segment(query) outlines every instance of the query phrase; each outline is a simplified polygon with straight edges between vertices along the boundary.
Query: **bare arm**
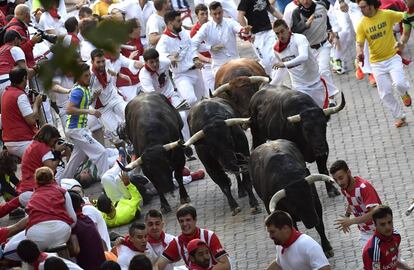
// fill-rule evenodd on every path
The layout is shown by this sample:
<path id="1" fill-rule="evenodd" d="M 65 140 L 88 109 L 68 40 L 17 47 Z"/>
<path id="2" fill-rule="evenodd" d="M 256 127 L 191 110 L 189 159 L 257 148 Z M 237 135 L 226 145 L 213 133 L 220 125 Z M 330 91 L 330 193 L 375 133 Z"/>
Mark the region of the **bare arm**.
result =
<path id="1" fill-rule="evenodd" d="M 171 263 L 165 258 L 166 257 L 160 256 L 156 262 L 154 266 L 154 270 L 163 270 L 167 265 L 167 264 Z"/>
<path id="2" fill-rule="evenodd" d="M 211 269 L 214 270 L 230 270 L 230 264 L 229 259 L 227 255 L 224 255 L 217 259 L 217 264 Z"/>
<path id="3" fill-rule="evenodd" d="M 96 115 L 97 111 L 99 113 L 98 111 L 91 109 L 83 109 L 77 108 L 75 104 L 71 102 L 69 102 L 66 109 L 66 113 L 69 115 L 78 115 L 85 114 Z"/>
<path id="4" fill-rule="evenodd" d="M 356 58 L 358 62 L 362 62 L 363 64 L 363 60 L 364 56 L 363 53 L 364 47 L 364 43 L 356 42 Z"/>
<path id="5" fill-rule="evenodd" d="M 401 36 L 399 42 L 396 43 L 395 47 L 398 48 L 399 51 L 403 51 L 404 48 L 408 41 L 410 37 L 411 32 L 411 28 L 406 27 L 404 26 L 403 34 Z"/>
<path id="6" fill-rule="evenodd" d="M 275 9 L 273 5 L 269 5 L 268 7 L 268 11 L 276 18 L 279 19 L 283 19 L 283 14 L 281 14 L 276 8 Z"/>
<path id="7" fill-rule="evenodd" d="M 26 216 L 26 217 L 22 219 L 16 223 L 8 227 L 8 231 L 7 236 L 8 238 L 13 236 L 22 231 L 26 228 L 26 225 L 28 221 L 28 216 Z"/>
<path id="8" fill-rule="evenodd" d="M 243 11 L 239 10 L 238 13 L 237 20 L 240 24 L 240 25 L 244 27 L 245 26 L 247 26 L 247 21 L 245 17 L 245 13 L 246 15 L 245 11 Z"/>
<path id="9" fill-rule="evenodd" d="M 277 263 L 275 259 L 266 269 L 267 270 L 282 270 L 282 269 Z"/>
<path id="10" fill-rule="evenodd" d="M 149 44 L 153 45 L 151 46 L 156 46 L 158 42 L 161 37 L 161 34 L 159 33 L 152 33 L 150 34 L 149 35 L 148 40 Z"/>
<path id="11" fill-rule="evenodd" d="M 51 89 L 54 92 L 62 94 L 69 94 L 71 90 L 72 89 L 68 89 L 61 86 L 57 84 L 54 84 Z"/>

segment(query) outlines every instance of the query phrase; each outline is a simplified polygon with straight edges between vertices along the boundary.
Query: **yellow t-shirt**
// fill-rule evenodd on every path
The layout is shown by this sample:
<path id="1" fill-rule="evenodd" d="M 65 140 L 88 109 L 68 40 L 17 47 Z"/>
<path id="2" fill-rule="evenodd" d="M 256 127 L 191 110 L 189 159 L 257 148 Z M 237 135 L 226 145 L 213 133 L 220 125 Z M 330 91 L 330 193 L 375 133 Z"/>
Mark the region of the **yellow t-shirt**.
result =
<path id="1" fill-rule="evenodd" d="M 394 24 L 399 23 L 403 18 L 403 13 L 390 10 L 378 10 L 376 14 L 372 17 L 368 17 L 364 16 L 359 23 L 356 32 L 356 41 L 363 44 L 366 39 L 369 45 L 370 61 L 371 63 L 380 62 L 388 59 L 395 55 L 397 51 L 394 47 L 396 41 L 393 34 L 393 28 Z"/>
<path id="2" fill-rule="evenodd" d="M 100 16 L 108 15 L 108 10 L 110 5 L 114 3 L 118 3 L 118 1 L 117 0 L 113 0 L 112 3 L 108 3 L 103 1 L 98 1 L 94 6 L 93 4 L 92 11 L 93 9 L 93 14 L 98 14 L 96 15 Z"/>

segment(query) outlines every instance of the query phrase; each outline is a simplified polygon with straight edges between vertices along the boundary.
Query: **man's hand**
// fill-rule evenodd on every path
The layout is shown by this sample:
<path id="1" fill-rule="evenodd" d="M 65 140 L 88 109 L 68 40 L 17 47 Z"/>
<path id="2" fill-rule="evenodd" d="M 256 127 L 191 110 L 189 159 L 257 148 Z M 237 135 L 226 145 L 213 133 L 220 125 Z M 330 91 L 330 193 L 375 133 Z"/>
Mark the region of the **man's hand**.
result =
<path id="1" fill-rule="evenodd" d="M 130 77 L 124 74 L 119 73 L 118 76 L 118 78 L 120 78 L 127 81 L 129 85 L 132 85 L 132 81 L 131 81 Z"/>
<path id="2" fill-rule="evenodd" d="M 243 28 L 244 29 L 244 33 L 247 34 L 251 32 L 252 26 L 248 25 Z"/>
<path id="3" fill-rule="evenodd" d="M 134 61 L 134 67 L 137 69 L 141 69 L 144 65 L 144 63 L 140 61 Z"/>
<path id="4" fill-rule="evenodd" d="M 100 111 L 93 109 L 89 109 L 89 113 L 90 115 L 94 115 L 95 117 L 100 118 L 102 114 L 101 113 Z"/>
<path id="5" fill-rule="evenodd" d="M 122 171 L 121 171 L 119 175 L 119 176 L 121 180 L 124 184 L 126 186 L 128 186 L 130 183 L 130 179 L 126 172 Z"/>
<path id="6" fill-rule="evenodd" d="M 42 98 L 43 100 L 42 94 L 40 94 L 36 96 L 34 102 L 34 104 L 33 105 L 37 107 L 41 107 L 40 106 L 42 102 Z"/>
<path id="7" fill-rule="evenodd" d="M 394 48 L 395 49 L 396 49 L 401 52 L 402 52 L 405 46 L 405 44 L 403 42 L 399 41 L 395 43 Z"/>
<path id="8" fill-rule="evenodd" d="M 362 66 L 364 66 L 364 57 L 363 53 L 359 53 L 358 55 L 357 53 L 356 59 L 357 63 L 361 63 Z"/>
<path id="9" fill-rule="evenodd" d="M 201 60 L 197 58 L 194 60 L 194 66 L 198 69 L 202 69 L 204 66 L 203 62 Z"/>
<path id="10" fill-rule="evenodd" d="M 345 233 L 351 232 L 350 231 L 350 226 L 353 224 L 350 218 L 348 217 L 341 216 L 341 218 L 337 219 L 334 224 L 337 225 L 335 228 L 341 230 Z"/>
<path id="11" fill-rule="evenodd" d="M 216 45 L 215 45 L 211 47 L 211 51 L 217 52 L 225 47 L 223 44 L 218 44 Z"/>
<path id="12" fill-rule="evenodd" d="M 36 43 L 38 43 L 42 41 L 42 35 L 40 33 L 36 33 L 31 39 L 31 42 L 35 44 Z"/>
<path id="13" fill-rule="evenodd" d="M 275 63 L 273 66 L 273 69 L 284 68 L 286 68 L 285 64 L 282 62 L 277 62 L 279 63 Z"/>
<path id="14" fill-rule="evenodd" d="M 135 51 L 134 51 L 129 55 L 129 59 L 132 59 L 136 57 L 139 53 L 139 51 L 137 50 Z"/>
<path id="15" fill-rule="evenodd" d="M 338 35 L 337 33 L 331 31 L 331 32 L 328 33 L 328 40 L 330 44 L 336 48 L 339 44 L 339 40 Z"/>
<path id="16" fill-rule="evenodd" d="M 175 53 L 167 57 L 170 59 L 172 67 L 177 67 L 178 60 L 178 56 L 179 54 L 177 53 Z"/>
<path id="17" fill-rule="evenodd" d="M 306 24 L 306 28 L 310 28 L 311 25 L 314 19 L 314 14 L 312 14 L 307 20 L 305 24 Z"/>
<path id="18" fill-rule="evenodd" d="M 343 1 L 339 3 L 340 7 L 340 10 L 343 12 L 347 12 L 349 11 L 349 7 L 347 3 Z"/>

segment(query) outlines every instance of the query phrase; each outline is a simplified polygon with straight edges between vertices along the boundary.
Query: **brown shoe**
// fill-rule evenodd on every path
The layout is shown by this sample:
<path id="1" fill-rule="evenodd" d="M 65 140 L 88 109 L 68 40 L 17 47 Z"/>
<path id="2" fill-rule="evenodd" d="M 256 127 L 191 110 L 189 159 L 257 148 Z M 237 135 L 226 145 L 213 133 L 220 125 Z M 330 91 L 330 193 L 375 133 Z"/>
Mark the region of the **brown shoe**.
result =
<path id="1" fill-rule="evenodd" d="M 395 126 L 398 128 L 403 127 L 407 125 L 407 123 L 405 119 L 406 118 L 399 118 L 401 119 L 397 119 L 395 122 Z"/>

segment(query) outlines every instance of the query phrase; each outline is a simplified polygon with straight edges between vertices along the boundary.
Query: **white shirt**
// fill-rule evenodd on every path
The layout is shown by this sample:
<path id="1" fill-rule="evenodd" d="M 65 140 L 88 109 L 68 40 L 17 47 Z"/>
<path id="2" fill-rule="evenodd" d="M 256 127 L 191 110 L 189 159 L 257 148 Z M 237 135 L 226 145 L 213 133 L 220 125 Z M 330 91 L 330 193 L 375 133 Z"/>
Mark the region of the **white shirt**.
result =
<path id="1" fill-rule="evenodd" d="M 229 60 L 239 58 L 236 35 L 241 31 L 242 27 L 238 22 L 232 19 L 228 18 L 224 18 L 220 25 L 213 21 L 209 21 L 201 26 L 201 27 L 197 33 L 192 39 L 197 51 L 204 40 L 207 46 L 211 47 L 218 44 L 224 45 L 224 48 L 218 51 L 210 51 L 211 55 L 212 55 L 213 65 L 221 65 L 229 61 Z"/>
<path id="2" fill-rule="evenodd" d="M 284 270 L 317 270 L 330 264 L 326 257 L 320 245 L 316 241 L 306 234 L 302 234 L 295 242 L 284 251 L 284 254 L 281 253 L 282 249 L 282 246 L 276 246 L 276 261 L 280 267 Z"/>
<path id="3" fill-rule="evenodd" d="M 66 28 L 64 26 L 65 19 L 62 16 L 60 19 L 54 18 L 48 13 L 50 12 L 43 12 L 41 16 L 39 22 L 39 28 L 44 31 L 53 30 L 55 30 L 56 34 L 60 36 L 63 36 L 67 34 Z"/>
<path id="4" fill-rule="evenodd" d="M 70 261 L 60 257 L 58 258 L 62 259 L 68 268 L 70 270 L 83 270 L 81 267 L 74 263 Z M 23 263 L 22 268 L 22 269 L 29 270 L 33 270 L 34 268 L 34 267 L 26 263 Z M 54 257 L 59 257 L 54 253 L 47 253 L 47 258 Z M 44 266 L 45 262 L 41 262 L 39 265 L 39 270 L 44 270 Z"/>
<path id="5" fill-rule="evenodd" d="M 31 105 L 27 96 L 28 95 L 22 94 L 18 97 L 17 102 L 17 104 L 20 111 L 23 117 L 25 117 L 33 113 L 33 111 Z"/>
<path id="6" fill-rule="evenodd" d="M 102 240 L 104 240 L 108 250 L 111 250 L 111 244 L 109 235 L 106 224 L 99 210 L 94 207 L 94 206 L 87 204 L 83 206 L 82 210 L 83 214 L 87 215 L 94 223 Z"/>
<path id="7" fill-rule="evenodd" d="M 91 52 L 96 48 L 93 44 L 88 41 L 84 39 L 80 42 L 80 53 L 82 60 L 86 62 L 90 62 L 91 58 Z"/>
<path id="8" fill-rule="evenodd" d="M 73 87 L 74 83 L 74 79 L 75 78 L 62 75 L 59 76 L 55 76 L 53 79 L 53 83 L 54 83 L 62 87 L 67 89 L 71 89 Z M 66 94 L 54 92 L 56 99 L 56 103 L 59 108 L 64 108 L 65 111 L 69 98 L 69 94 Z"/>
<path id="9" fill-rule="evenodd" d="M 148 21 L 146 25 L 146 33 L 147 39 L 151 33 L 157 33 L 162 34 L 166 26 L 164 19 L 164 18 L 156 13 L 153 13 L 148 19 Z"/>
<path id="10" fill-rule="evenodd" d="M 168 75 L 169 66 L 171 62 L 166 58 L 162 58 L 164 59 L 160 59 L 160 65 L 158 70 L 154 73 L 148 70 L 144 67 L 139 73 L 139 78 L 141 86 L 143 92 L 155 92 L 160 93 L 164 95 L 168 98 L 172 97 L 174 93 L 174 88 L 172 84 Z M 159 80 L 159 76 L 164 76 L 165 83 L 162 85 L 160 85 Z"/>
<path id="11" fill-rule="evenodd" d="M 319 67 L 316 59 L 312 53 L 307 38 L 301 34 L 294 33 L 291 37 L 289 44 L 283 51 L 279 53 L 275 51 L 275 63 L 281 61 L 285 64 L 287 68 L 282 68 L 278 70 L 273 77 L 271 84 L 278 84 L 284 77 L 280 75 L 288 70 L 292 84 L 292 88 L 297 88 L 303 86 L 310 86 L 320 81 Z"/>
<path id="12" fill-rule="evenodd" d="M 154 244 L 150 244 L 153 249 L 153 250 L 158 257 L 160 257 L 164 251 L 165 249 L 174 238 L 174 236 L 167 233 L 165 233 L 165 238 L 164 240 L 165 248 L 162 243 Z M 174 264 L 172 263 L 168 263 L 164 269 L 165 270 L 173 270 L 174 268 Z"/>
<path id="13" fill-rule="evenodd" d="M 144 253 L 140 253 L 132 250 L 128 247 L 122 244 L 117 247 L 118 260 L 117 261 L 120 266 L 122 270 L 128 270 L 129 265 L 131 260 L 134 256 L 139 254 L 143 254 L 148 257 L 153 265 L 155 265 L 154 264 L 158 258 L 158 257 L 149 243 L 147 243 L 147 245 L 146 249 Z"/>
<path id="14" fill-rule="evenodd" d="M 193 60 L 197 55 L 197 51 L 194 47 L 192 43 L 188 32 L 183 30 L 178 34 L 180 38 L 176 37 L 171 37 L 165 34 L 162 34 L 160 39 L 157 44 L 156 49 L 159 53 L 161 58 L 166 58 L 171 55 L 178 53 L 178 58 L 177 67 L 172 67 L 171 69 L 174 74 L 184 73 L 194 66 Z"/>
<path id="15" fill-rule="evenodd" d="M 292 17 L 293 11 L 299 6 L 293 2 L 295 1 L 293 1 L 289 3 L 286 5 L 283 15 L 283 18 L 289 27 L 289 29 L 292 25 Z"/>
<path id="16" fill-rule="evenodd" d="M 147 1 L 143 8 L 142 9 L 138 1 L 139 0 L 126 0 L 124 1 L 119 3 L 113 4 L 109 7 L 109 12 L 114 8 L 116 8 L 120 10 L 125 13 L 125 18 L 126 20 L 130 19 L 135 18 L 139 20 L 141 24 L 141 36 L 145 36 L 146 32 L 147 22 L 149 21 L 149 17 L 154 13 L 156 12 L 154 5 L 152 1 Z"/>

